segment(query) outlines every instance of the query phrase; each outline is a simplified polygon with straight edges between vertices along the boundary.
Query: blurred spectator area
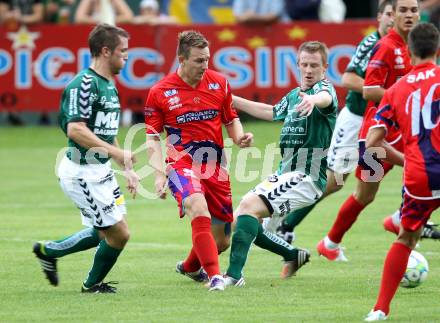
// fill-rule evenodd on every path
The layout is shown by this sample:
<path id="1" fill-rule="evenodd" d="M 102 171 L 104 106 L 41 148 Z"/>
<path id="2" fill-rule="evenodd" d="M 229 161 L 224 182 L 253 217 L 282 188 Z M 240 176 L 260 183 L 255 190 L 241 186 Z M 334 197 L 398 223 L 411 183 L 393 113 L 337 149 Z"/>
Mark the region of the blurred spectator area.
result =
<path id="1" fill-rule="evenodd" d="M 75 23 L 92 24 L 102 23 L 117 24 L 117 25 L 122 24 L 132 23 L 134 16 L 132 11 L 125 0 L 80 0 L 80 1 L 75 14 Z"/>
<path id="2" fill-rule="evenodd" d="M 159 15 L 171 16 L 173 21 L 180 25 L 199 24 L 232 24 L 236 22 L 233 12 L 233 8 L 234 0 L 153 0 L 158 2 Z M 293 20 L 309 20 L 318 19 L 318 7 L 327 4 L 323 7 L 335 6 L 338 1 L 345 6 L 345 19 L 374 18 L 376 15 L 378 4 L 381 0 L 273 0 L 271 5 L 274 6 L 279 1 L 284 2 L 283 17 L 281 21 L 285 22 L 288 15 Z M 80 0 L 0 0 L 0 17 L 7 7 L 29 7 L 35 4 L 45 6 L 45 17 L 44 21 L 54 23 L 64 23 L 73 22 Z M 421 0 L 421 15 L 422 21 L 430 21 L 440 28 L 440 0 Z M 140 9 L 142 0 L 124 0 L 135 16 L 141 15 Z M 255 3 L 260 2 L 269 1 L 271 0 L 235 0 L 237 1 Z M 40 21 L 37 18 L 35 22 Z M 101 0 L 93 0 L 98 2 Z"/>
<path id="3" fill-rule="evenodd" d="M 234 19 L 232 11 L 232 6 L 233 0 L 162 0 L 161 3 L 162 10 L 170 16 L 174 16 L 179 24 L 192 24 L 190 23 L 199 24 L 229 24 L 234 23 Z"/>
<path id="4" fill-rule="evenodd" d="M 363 1 L 355 0 L 343 0 L 346 6 L 347 11 L 346 14 L 346 19 L 361 18 L 376 17 L 378 5 L 378 0 L 361 0 Z"/>
<path id="5" fill-rule="evenodd" d="M 156 25 L 169 25 L 163 29 L 144 29 L 153 35 L 156 30 L 181 29 L 175 25 L 181 25 L 186 28 L 204 28 L 199 25 L 208 24 L 215 24 L 219 25 L 237 24 L 233 26 L 218 26 L 213 28 L 224 28 L 224 37 L 234 37 L 234 28 L 239 28 L 240 33 L 247 30 L 254 36 L 258 34 L 253 28 L 239 26 L 233 12 L 234 2 L 239 0 L 105 0 L 115 2 L 123 2 L 131 9 L 133 18 L 127 23 Z M 346 25 L 362 23 L 363 18 L 374 18 L 370 21 L 375 25 L 375 19 L 379 0 L 240 0 L 248 5 L 247 10 L 268 12 L 273 13 L 266 8 L 279 8 L 279 2 L 284 1 L 283 15 L 289 15 L 294 22 L 289 25 L 272 24 L 274 29 L 293 28 L 288 36 L 297 41 L 304 38 L 307 30 L 301 27 L 302 20 L 341 22 L 344 18 L 350 20 L 360 20 L 347 22 Z M 72 23 L 80 1 L 100 3 L 104 0 L 0 0 L 0 24 L 4 24 L 7 30 L 17 30 L 20 24 L 28 25 L 41 23 L 42 16 L 41 9 L 44 4 L 44 23 Z M 45 124 L 56 122 L 56 111 L 40 112 L 20 107 L 25 112 L 2 109 L 2 98 L 11 98 L 2 94 L 15 91 L 4 86 L 4 81 L 0 90 L 0 125 L 7 123 L 17 125 L 38 122 Z M 420 4 L 421 20 L 433 22 L 440 30 L 440 0 L 421 0 Z M 125 84 L 127 91 L 135 98 L 142 97 L 140 100 L 131 101 L 127 99 L 125 103 L 128 107 L 139 106 L 133 103 L 143 101 L 143 96 L 135 93 L 138 88 Z M 51 90 L 45 86 L 40 81 L 33 79 L 28 79 L 38 90 L 47 92 Z M 259 42 L 264 41 L 264 37 L 257 37 L 251 40 L 258 43 L 242 43 L 244 47 L 248 46 L 252 50 Z M 264 100 L 271 101 L 275 94 L 271 87 L 270 93 L 263 94 Z M 323 10 L 331 14 L 330 20 L 325 20 L 322 15 L 323 8 L 334 8 Z M 322 39 L 332 38 L 333 34 L 318 35 L 315 39 Z M 170 64 L 176 49 L 172 48 L 167 64 Z M 236 71 L 237 66 L 229 66 L 229 72 Z M 12 69 L 7 76 L 13 79 L 15 74 Z M 342 20 L 334 19 L 334 15 L 338 12 Z M 263 28 L 263 32 L 272 32 L 272 28 Z M 245 82 L 233 73 L 236 77 L 235 82 Z M 276 14 L 277 21 L 286 22 Z M 351 40 L 353 44 L 358 42 L 362 35 L 357 39 Z M 217 46 L 224 46 L 222 41 L 216 42 Z M 50 107 L 43 108 L 54 108 L 57 103 L 51 103 Z M 266 10 L 262 10 L 261 4 L 265 3 Z M 258 75 L 261 77 L 266 74 L 260 71 Z M 16 19 L 12 25 L 7 21 Z M 261 88 L 256 93 L 261 96 Z M 333 70 L 333 78 L 337 76 Z M 344 33 L 344 39 L 349 36 Z M 73 29 L 78 27 L 66 26 Z M 38 25 L 31 28 L 40 28 Z M 323 26 L 312 22 L 312 24 Z M 293 8 L 293 12 L 288 11 Z M 311 23 L 306 21 L 306 25 Z M 137 28 L 132 26 L 127 28 Z M 302 10 L 301 14 L 297 13 Z"/>
<path id="6" fill-rule="evenodd" d="M 423 0 L 421 3 L 421 20 L 424 21 L 428 21 L 434 24 L 440 31 L 440 0 Z"/>
<path id="7" fill-rule="evenodd" d="M 0 0 L 0 22 L 2 23 L 9 24 L 13 22 L 21 24 L 34 24 L 43 22 L 44 18 L 44 5 L 42 0 Z"/>
<path id="8" fill-rule="evenodd" d="M 229 24 L 234 23 L 234 18 L 232 12 L 232 6 L 233 0 L 158 0 L 161 13 L 174 17 L 177 23 L 182 25 L 195 24 Z M 140 6 L 141 0 L 125 0 L 135 16 L 140 15 Z M 80 0 L 76 0 L 72 7 L 70 15 L 70 21 L 73 22 L 75 13 Z M 55 0 L 46 0 L 50 2 Z"/>

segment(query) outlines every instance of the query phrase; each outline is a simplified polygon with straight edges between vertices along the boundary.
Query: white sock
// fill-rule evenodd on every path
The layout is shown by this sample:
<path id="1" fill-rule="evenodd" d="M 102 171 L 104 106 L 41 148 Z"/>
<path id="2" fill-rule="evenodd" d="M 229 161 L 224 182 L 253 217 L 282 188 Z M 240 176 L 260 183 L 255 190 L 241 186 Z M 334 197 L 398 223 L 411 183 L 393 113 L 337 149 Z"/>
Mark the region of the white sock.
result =
<path id="1" fill-rule="evenodd" d="M 400 226 L 400 209 L 399 209 L 395 211 L 391 216 L 393 224 L 398 227 Z"/>
<path id="2" fill-rule="evenodd" d="M 340 246 L 339 245 L 338 243 L 335 243 L 328 238 L 328 237 L 327 235 L 324 239 L 324 244 L 326 248 L 331 249 L 336 249 Z"/>

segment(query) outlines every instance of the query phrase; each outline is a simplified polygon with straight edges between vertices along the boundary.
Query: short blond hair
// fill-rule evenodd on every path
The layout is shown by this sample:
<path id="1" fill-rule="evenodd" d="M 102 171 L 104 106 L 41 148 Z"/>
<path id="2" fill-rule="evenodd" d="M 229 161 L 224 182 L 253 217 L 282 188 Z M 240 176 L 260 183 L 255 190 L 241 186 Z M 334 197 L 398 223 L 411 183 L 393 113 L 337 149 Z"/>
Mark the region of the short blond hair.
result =
<path id="1" fill-rule="evenodd" d="M 189 30 L 178 33 L 178 40 L 177 55 L 182 56 L 187 59 L 189 57 L 191 48 L 194 47 L 202 49 L 209 46 L 209 42 L 200 32 L 192 30 Z"/>
<path id="2" fill-rule="evenodd" d="M 299 61 L 299 56 L 302 51 L 304 51 L 310 53 L 314 53 L 318 52 L 321 54 L 323 65 L 327 64 L 328 54 L 328 50 L 327 46 L 323 43 L 318 41 L 309 41 L 301 44 L 298 51 L 298 63 Z"/>

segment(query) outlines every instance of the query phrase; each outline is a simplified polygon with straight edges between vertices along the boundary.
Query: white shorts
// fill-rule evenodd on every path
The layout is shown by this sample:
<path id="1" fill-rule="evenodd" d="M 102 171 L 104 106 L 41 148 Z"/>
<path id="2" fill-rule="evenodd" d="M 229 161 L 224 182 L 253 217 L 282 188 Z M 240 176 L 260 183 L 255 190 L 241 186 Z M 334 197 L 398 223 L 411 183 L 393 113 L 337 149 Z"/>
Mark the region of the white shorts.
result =
<path id="1" fill-rule="evenodd" d="M 345 106 L 340 112 L 337 118 L 335 128 L 332 137 L 331 144 L 328 151 L 327 160 L 329 169 L 338 174 L 345 174 L 353 172 L 357 165 L 359 157 L 358 142 L 358 136 L 362 123 L 363 118 L 351 112 Z"/>
<path id="2" fill-rule="evenodd" d="M 65 156 L 61 162 L 57 171 L 61 187 L 64 192 L 74 203 L 80 210 L 82 218 L 82 224 L 89 227 L 94 227 L 98 229 L 105 229 L 121 221 L 126 213 L 125 201 L 110 165 L 110 161 L 105 164 L 85 165 L 80 165 L 71 161 Z"/>
<path id="3" fill-rule="evenodd" d="M 293 211 L 313 204 L 322 196 L 322 191 L 315 186 L 311 177 L 300 172 L 295 171 L 279 175 L 275 173 L 271 175 L 243 197 L 244 200 L 248 194 L 257 194 L 264 202 L 272 215 L 272 218 L 276 221 Z"/>

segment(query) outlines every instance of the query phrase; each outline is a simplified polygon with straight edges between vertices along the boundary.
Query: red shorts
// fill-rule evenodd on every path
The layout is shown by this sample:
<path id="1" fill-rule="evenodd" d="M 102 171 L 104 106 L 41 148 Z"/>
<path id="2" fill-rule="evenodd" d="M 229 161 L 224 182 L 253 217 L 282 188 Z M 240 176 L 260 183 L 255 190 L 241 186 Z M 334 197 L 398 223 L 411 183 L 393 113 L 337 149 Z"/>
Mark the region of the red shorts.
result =
<path id="1" fill-rule="evenodd" d="M 368 108 L 365 112 L 359 134 L 359 159 L 355 174 L 358 179 L 365 182 L 381 181 L 386 174 L 393 168 L 393 165 L 377 158 L 373 155 L 372 158 L 375 162 L 372 163 L 365 160 L 364 155 L 366 149 L 365 146 L 366 137 L 371 126 L 376 125 L 374 118 L 377 111 L 377 107 L 373 106 Z M 401 135 L 400 131 L 393 127 L 387 134 L 385 140 L 393 145 L 393 147 L 402 152 L 403 148 L 402 140 L 398 139 Z M 377 167 L 381 167 L 383 171 L 382 175 L 377 172 Z"/>
<path id="2" fill-rule="evenodd" d="M 364 159 L 364 154 L 366 149 L 365 146 L 365 141 L 359 141 L 359 157 L 358 164 L 355 171 L 355 177 L 364 182 L 368 182 L 381 181 L 386 174 L 392 169 L 394 165 L 387 162 L 383 160 L 379 159 L 375 156 L 371 156 L 375 163 L 374 165 Z M 378 172 L 378 168 L 381 168 L 383 171 L 382 175 Z M 400 140 L 397 144 L 401 144 Z"/>
<path id="3" fill-rule="evenodd" d="M 401 224 L 406 231 L 412 232 L 416 231 L 426 224 L 430 217 L 433 211 L 440 207 L 440 199 L 422 200 L 414 198 L 404 192 L 403 195 L 403 201 L 401 209 Z"/>
<path id="4" fill-rule="evenodd" d="M 221 221 L 231 223 L 233 219 L 232 197 L 228 172 L 218 164 L 207 166 L 207 164 L 198 165 L 178 165 L 173 165 L 168 168 L 168 185 L 172 193 L 178 204 L 180 217 L 185 216 L 184 203 L 185 198 L 195 193 L 202 193 L 205 197 L 210 215 Z"/>
<path id="5" fill-rule="evenodd" d="M 377 125 L 377 123 L 374 119 L 377 111 L 377 107 L 374 106 L 367 108 L 364 114 L 361 127 L 359 133 L 358 137 L 360 141 L 365 141 L 369 130 L 371 126 Z M 399 129 L 394 127 L 389 129 L 387 134 L 385 138 L 386 141 L 394 146 L 394 143 L 400 142 L 401 133 Z"/>
<path id="6" fill-rule="evenodd" d="M 366 149 L 365 145 L 366 141 L 361 139 L 361 133 L 359 136 L 359 156 L 358 165 L 355 171 L 355 175 L 360 181 L 366 182 L 381 181 L 386 174 L 392 169 L 394 165 L 380 159 L 379 159 L 374 155 L 370 157 L 375 161 L 366 161 L 364 154 L 365 154 Z M 403 152 L 403 141 L 399 139 L 391 145 L 398 151 Z M 379 166 L 383 171 L 382 175 L 376 172 Z M 394 132 L 393 136 L 397 135 L 400 136 L 400 133 Z M 392 138 L 387 136 L 387 141 Z M 364 116 L 363 127 L 365 123 L 365 118 Z M 371 107 L 369 111 L 373 110 Z"/>

